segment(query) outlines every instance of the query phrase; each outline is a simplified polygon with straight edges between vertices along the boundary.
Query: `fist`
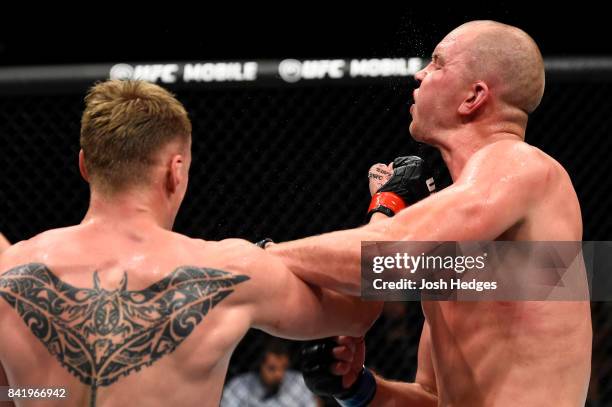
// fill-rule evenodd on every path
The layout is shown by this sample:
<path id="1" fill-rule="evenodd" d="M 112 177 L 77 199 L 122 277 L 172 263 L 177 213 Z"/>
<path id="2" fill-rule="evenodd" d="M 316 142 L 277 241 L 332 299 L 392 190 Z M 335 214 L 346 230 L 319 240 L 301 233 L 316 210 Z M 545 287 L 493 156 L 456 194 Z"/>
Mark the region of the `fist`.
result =
<path id="1" fill-rule="evenodd" d="M 333 354 L 337 361 L 332 367 L 332 373 L 342 376 L 342 383 L 344 388 L 348 388 L 354 384 L 362 369 L 365 361 L 365 342 L 363 337 L 355 337 L 341 336 L 337 338 L 338 346 L 333 349 Z"/>
<path id="2" fill-rule="evenodd" d="M 370 168 L 368 173 L 369 185 L 369 189 L 372 197 L 390 178 L 393 174 L 393 162 L 387 165 L 380 163 L 374 165 Z"/>
<path id="3" fill-rule="evenodd" d="M 403 157 L 398 157 L 388 166 L 376 165 L 371 168 L 372 177 L 370 183 L 370 190 L 373 194 L 368 211 L 368 215 L 371 216 L 377 212 L 381 212 L 387 216 L 392 217 L 399 211 L 407 206 L 415 203 L 428 196 L 435 191 L 435 183 L 430 169 L 426 164 L 423 159 L 417 156 L 407 156 Z M 381 187 L 377 184 L 384 179 L 388 179 Z M 384 175 L 392 169 L 392 173 L 388 178 Z"/>
<path id="4" fill-rule="evenodd" d="M 302 358 L 302 364 L 301 368 L 306 384 L 313 393 L 322 396 L 329 396 L 343 398 L 349 395 L 355 390 L 351 388 L 355 383 L 363 368 L 365 353 L 364 337 L 357 338 L 344 336 L 339 337 L 330 338 L 312 341 L 303 346 L 301 354 Z"/>

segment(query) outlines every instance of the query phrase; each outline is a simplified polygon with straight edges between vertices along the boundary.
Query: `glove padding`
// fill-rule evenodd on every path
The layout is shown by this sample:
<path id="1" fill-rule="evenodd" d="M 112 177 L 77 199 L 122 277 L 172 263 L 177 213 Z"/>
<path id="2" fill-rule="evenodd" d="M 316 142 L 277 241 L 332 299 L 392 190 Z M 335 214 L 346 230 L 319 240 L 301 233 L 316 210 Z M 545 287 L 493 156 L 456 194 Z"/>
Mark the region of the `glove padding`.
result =
<path id="1" fill-rule="evenodd" d="M 342 399 L 351 397 L 355 392 L 354 388 L 357 381 L 349 388 L 344 388 L 342 384 L 342 376 L 336 375 L 331 372 L 332 365 L 338 361 L 333 355 L 333 348 L 339 346 L 334 337 L 306 342 L 302 347 L 301 352 L 301 369 L 306 385 L 314 394 L 327 397 L 334 397 Z"/>
<path id="2" fill-rule="evenodd" d="M 368 212 L 368 216 L 375 212 L 382 212 L 388 216 L 392 216 L 400 210 L 408 206 L 417 202 L 435 192 L 435 185 L 431 170 L 426 165 L 423 159 L 417 156 L 397 157 L 393 162 L 393 174 L 389 180 L 381 187 L 373 197 Z"/>

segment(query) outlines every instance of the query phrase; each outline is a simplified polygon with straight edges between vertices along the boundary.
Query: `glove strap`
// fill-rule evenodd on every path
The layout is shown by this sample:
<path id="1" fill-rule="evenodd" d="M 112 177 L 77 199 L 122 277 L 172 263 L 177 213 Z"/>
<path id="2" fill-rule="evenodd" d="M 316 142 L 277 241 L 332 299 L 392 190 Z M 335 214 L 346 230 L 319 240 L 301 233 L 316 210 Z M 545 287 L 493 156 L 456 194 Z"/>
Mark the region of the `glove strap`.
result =
<path id="1" fill-rule="evenodd" d="M 357 381 L 354 386 L 355 389 L 350 397 L 346 398 L 335 398 L 339 405 L 343 407 L 365 407 L 373 400 L 377 389 L 377 385 L 374 377 L 370 370 L 364 367 L 363 368 Z"/>
<path id="2" fill-rule="evenodd" d="M 404 200 L 398 195 L 392 192 L 377 192 L 372 198 L 370 205 L 368 209 L 368 216 L 375 212 L 381 212 L 388 216 L 393 216 L 402 209 L 406 207 Z"/>

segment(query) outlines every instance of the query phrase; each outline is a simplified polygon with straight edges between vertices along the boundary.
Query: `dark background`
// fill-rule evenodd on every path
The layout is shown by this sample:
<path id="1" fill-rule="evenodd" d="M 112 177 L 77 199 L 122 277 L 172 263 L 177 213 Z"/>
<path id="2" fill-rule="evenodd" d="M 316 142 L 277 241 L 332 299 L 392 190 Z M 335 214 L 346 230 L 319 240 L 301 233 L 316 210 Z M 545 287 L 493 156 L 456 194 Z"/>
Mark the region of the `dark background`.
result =
<path id="1" fill-rule="evenodd" d="M 5 12 L 0 26 L 0 65 L 125 61 L 217 59 L 336 58 L 352 57 L 429 56 L 433 46 L 453 27 L 472 19 L 492 19 L 519 26 L 531 34 L 539 44 L 545 56 L 581 55 L 612 55 L 612 45 L 608 28 L 610 19 L 601 2 L 572 2 L 568 5 L 557 4 L 538 9 L 535 3 L 495 2 L 479 4 L 451 5 L 430 1 L 394 5 L 386 1 L 367 5 L 332 2 L 287 2 L 274 5 L 229 3 L 225 6 L 212 6 L 206 3 L 200 4 L 201 9 L 176 3 L 171 7 L 165 3 L 137 6 L 125 4 L 113 7 L 101 4 L 95 9 L 84 11 L 76 8 L 64 11 L 54 8 L 48 11 L 37 7 L 35 11 Z"/>

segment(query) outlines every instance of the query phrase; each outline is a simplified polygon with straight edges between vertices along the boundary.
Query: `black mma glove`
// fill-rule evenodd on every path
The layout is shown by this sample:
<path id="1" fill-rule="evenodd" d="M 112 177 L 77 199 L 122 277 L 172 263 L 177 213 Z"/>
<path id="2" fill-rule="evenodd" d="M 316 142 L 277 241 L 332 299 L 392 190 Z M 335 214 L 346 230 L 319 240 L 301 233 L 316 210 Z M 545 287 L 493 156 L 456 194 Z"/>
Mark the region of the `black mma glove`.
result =
<path id="1" fill-rule="evenodd" d="M 364 367 L 355 381 L 349 388 L 344 388 L 342 384 L 342 376 L 336 375 L 331 372 L 332 365 L 338 361 L 333 355 L 333 348 L 339 346 L 334 338 L 327 338 L 319 340 L 310 341 L 302 346 L 301 355 L 301 368 L 306 385 L 313 393 L 321 396 L 334 397 L 341 406 L 354 407 L 366 406 L 374 397 L 376 390 L 376 383 L 374 377 L 370 371 Z"/>
<path id="2" fill-rule="evenodd" d="M 393 174 L 389 180 L 373 195 L 368 211 L 369 216 L 376 212 L 381 212 L 388 216 L 393 216 L 402 209 L 412 204 L 417 202 L 435 192 L 435 184 L 431 169 L 425 163 L 423 159 L 417 156 L 397 157 L 393 162 Z"/>

